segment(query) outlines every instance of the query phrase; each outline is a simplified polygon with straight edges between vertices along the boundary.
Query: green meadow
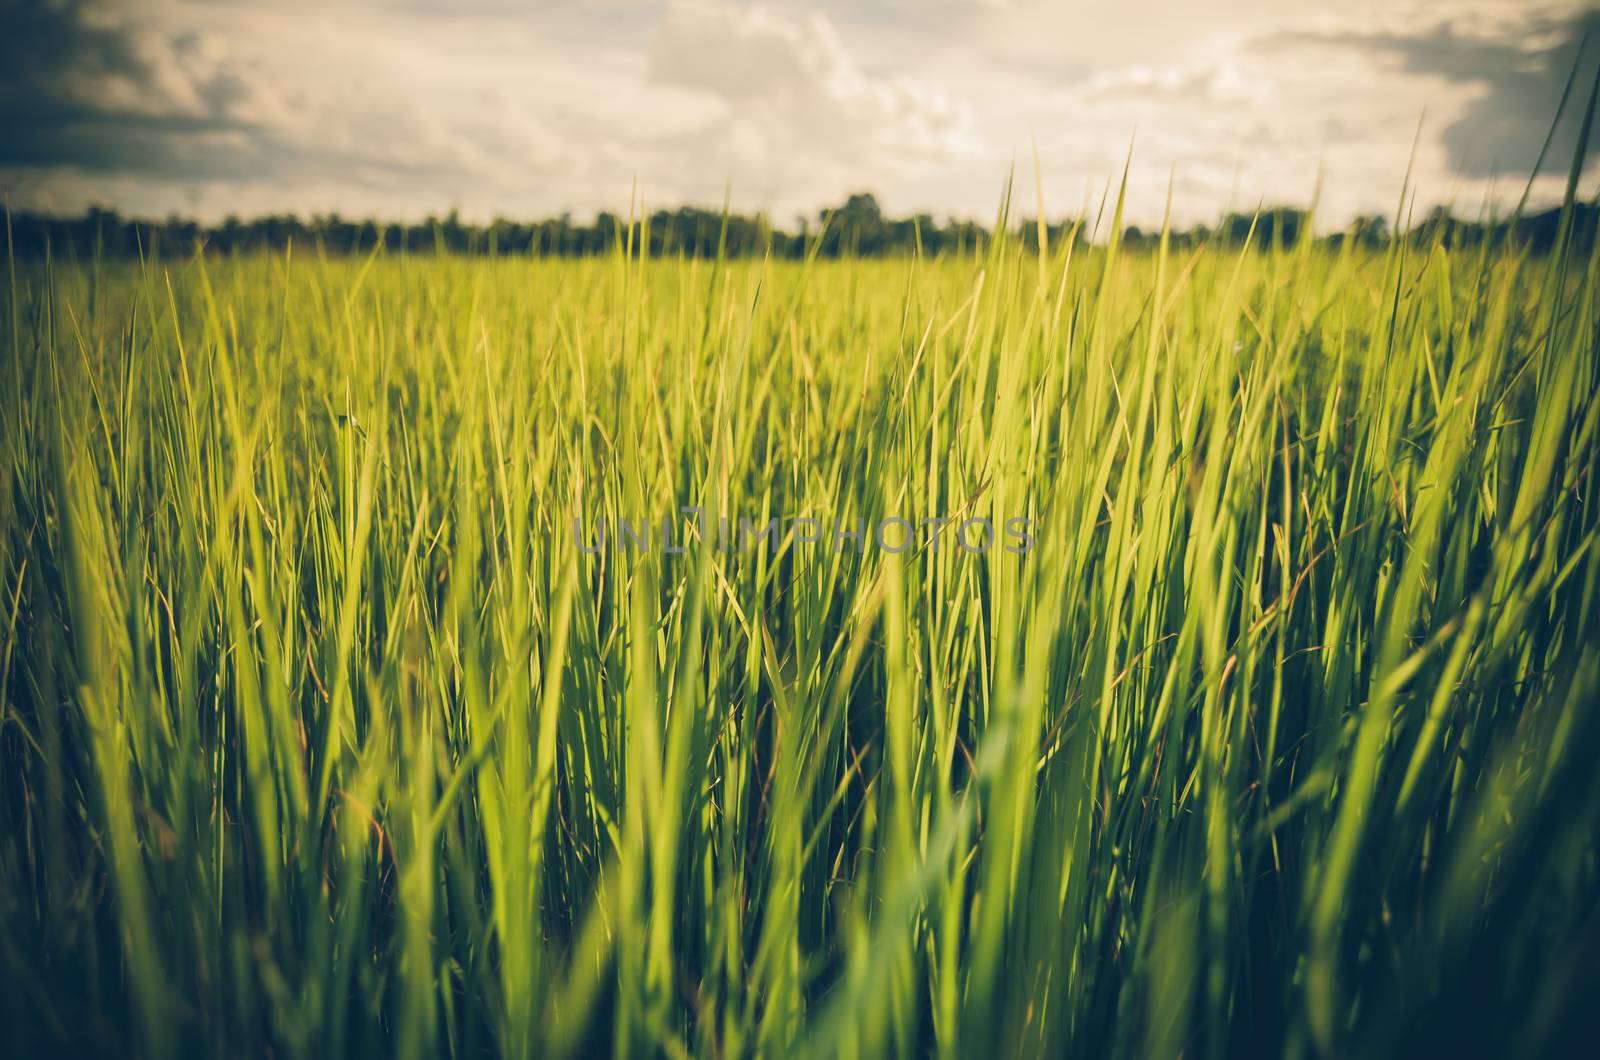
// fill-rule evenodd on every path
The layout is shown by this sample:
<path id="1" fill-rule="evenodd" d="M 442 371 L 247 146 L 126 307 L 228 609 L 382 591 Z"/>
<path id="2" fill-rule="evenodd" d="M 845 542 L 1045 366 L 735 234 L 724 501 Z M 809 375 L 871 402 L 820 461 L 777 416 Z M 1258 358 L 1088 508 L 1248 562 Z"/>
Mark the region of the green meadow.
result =
<path id="1" fill-rule="evenodd" d="M 1600 927 L 1600 256 L 1566 232 L 1547 254 L 1504 241 L 1125 247 L 999 237 L 979 251 L 868 260 L 693 260 L 615 251 L 585 260 L 289 253 L 10 263 L 0 338 L 0 1047 L 14 1055 L 445 1056 L 1318 1056 L 1434 1053 L 1536 1055 L 1574 1049 L 1592 1027 Z M 593 542 L 595 526 L 666 517 L 682 550 Z M 988 520 L 1000 536 L 987 551 L 935 539 L 924 519 Z M 836 522 L 911 520 L 911 540 L 832 540 Z M 723 547 L 717 517 L 778 526 L 761 547 Z M 1031 550 L 998 547 L 1015 518 L 1029 520 Z"/>

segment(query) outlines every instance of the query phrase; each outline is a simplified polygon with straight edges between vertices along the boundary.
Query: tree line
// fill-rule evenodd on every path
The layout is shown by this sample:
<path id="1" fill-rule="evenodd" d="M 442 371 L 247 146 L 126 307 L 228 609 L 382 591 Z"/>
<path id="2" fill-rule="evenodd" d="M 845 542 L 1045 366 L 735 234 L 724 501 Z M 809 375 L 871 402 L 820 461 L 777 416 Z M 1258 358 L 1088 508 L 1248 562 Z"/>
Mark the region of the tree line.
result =
<path id="1" fill-rule="evenodd" d="M 583 257 L 613 253 L 619 246 L 656 256 L 697 258 L 770 256 L 778 258 L 964 254 L 985 251 L 994 236 L 990 229 L 968 220 L 937 220 L 927 213 L 901 218 L 887 217 L 872 194 L 861 193 L 813 218 L 800 218 L 791 231 L 772 226 L 766 217 L 690 207 L 656 211 L 641 221 L 602 212 L 587 224 L 568 215 L 525 223 L 499 218 L 484 225 L 463 221 L 456 212 L 412 224 L 346 219 L 334 214 L 304 220 L 292 215 L 270 215 L 246 221 L 233 216 L 214 226 L 176 217 L 161 221 L 125 218 L 108 209 L 94 207 L 78 218 L 26 213 L 7 214 L 8 253 L 23 260 L 158 257 L 192 253 L 198 247 L 221 255 L 298 247 L 336 255 L 365 254 L 380 248 L 393 253 Z M 1510 220 L 1463 221 L 1441 206 L 1400 235 L 1421 245 L 1469 246 L 1512 239 L 1537 252 L 1548 250 L 1557 240 L 1562 211 L 1550 210 Z M 1293 207 L 1275 207 L 1252 213 L 1230 212 L 1215 226 L 1200 225 L 1167 232 L 1170 243 L 1180 249 L 1209 242 L 1231 247 L 1292 248 L 1311 233 L 1309 213 Z M 1349 240 L 1366 247 L 1386 247 L 1395 237 L 1385 217 L 1372 215 L 1358 218 L 1343 230 L 1316 238 L 1335 247 Z M 1086 243 L 1097 227 L 1093 222 L 1061 221 L 1045 225 L 1045 239 L 1055 248 L 1070 237 Z M 1598 209 L 1582 203 L 1573 210 L 1574 240 L 1581 250 L 1593 245 Z M 1141 249 L 1158 243 L 1161 233 L 1129 225 L 1120 235 L 1123 246 Z M 1040 227 L 1035 219 L 1006 226 L 1028 249 L 1037 249 Z"/>

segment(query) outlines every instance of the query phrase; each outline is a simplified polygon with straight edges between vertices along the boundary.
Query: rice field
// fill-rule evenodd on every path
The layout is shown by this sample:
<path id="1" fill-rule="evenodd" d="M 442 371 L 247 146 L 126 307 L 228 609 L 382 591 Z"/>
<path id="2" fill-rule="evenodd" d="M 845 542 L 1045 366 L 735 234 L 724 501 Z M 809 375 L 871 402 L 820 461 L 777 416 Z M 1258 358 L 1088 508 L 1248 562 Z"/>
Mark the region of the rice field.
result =
<path id="1" fill-rule="evenodd" d="M 872 260 L 694 260 L 615 252 L 586 260 L 290 253 L 9 265 L 0 420 L 0 1043 L 10 1055 L 451 1056 L 1113 1056 L 1550 1055 L 1593 1039 L 1600 930 L 1600 494 L 1600 257 L 1564 238 L 1548 255 L 1512 243 L 1156 248 L 999 238 L 980 252 Z"/>

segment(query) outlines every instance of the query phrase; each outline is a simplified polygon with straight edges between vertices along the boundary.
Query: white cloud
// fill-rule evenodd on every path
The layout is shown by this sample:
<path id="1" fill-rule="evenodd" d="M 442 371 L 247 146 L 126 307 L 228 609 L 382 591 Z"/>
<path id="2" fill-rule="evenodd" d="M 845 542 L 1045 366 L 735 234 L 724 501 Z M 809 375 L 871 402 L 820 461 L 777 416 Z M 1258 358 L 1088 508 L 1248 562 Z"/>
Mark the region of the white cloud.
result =
<path id="1" fill-rule="evenodd" d="M 956 162 L 980 149 L 971 112 L 913 76 L 871 76 L 855 61 L 828 17 L 817 12 L 799 18 L 760 6 L 743 7 L 725 3 L 696 2 L 672 4 L 656 31 L 648 51 L 651 81 L 697 91 L 716 101 L 716 108 L 706 121 L 677 140 L 678 153 L 696 157 L 719 178 L 755 183 L 768 196 L 799 205 L 805 189 L 836 194 L 890 179 L 907 169 Z"/>
<path id="2" fill-rule="evenodd" d="M 1036 143 L 1052 215 L 1078 211 L 1120 174 L 1130 138 L 1136 138 L 1129 217 L 1145 225 L 1159 220 L 1170 180 L 1179 221 L 1209 220 L 1226 205 L 1306 201 L 1323 171 L 1323 220 L 1394 209 L 1421 113 L 1428 112 L 1413 171 L 1424 203 L 1452 197 L 1469 209 L 1488 190 L 1491 165 L 1512 174 L 1544 135 L 1581 13 L 1573 4 L 1402 1 L 1349 8 L 1318 0 L 1223 0 L 1194 9 L 1151 0 L 1067 11 L 1033 0 L 1009 3 L 807 0 L 593 1 L 580 5 L 374 3 L 334 6 L 291 0 L 271 5 L 112 0 L 0 0 L 12 37 L 0 43 L 0 188 L 16 205 L 72 210 L 95 200 L 142 212 L 338 211 L 415 217 L 457 206 L 473 217 L 624 209 L 636 177 L 650 205 L 715 204 L 729 187 L 736 209 L 767 208 L 780 222 L 870 189 L 892 210 L 990 217 L 1009 166 L 1017 161 L 1025 204 Z M 1501 190 L 1513 199 L 1521 186 L 1508 176 Z"/>
<path id="3" fill-rule="evenodd" d="M 1409 166 L 1420 206 L 1445 201 L 1473 213 L 1492 192 L 1503 206 L 1514 200 L 1554 111 L 1579 25 L 1572 10 L 1475 6 L 1409 9 L 1369 19 L 1367 11 L 1262 17 L 1159 49 L 1160 61 L 1142 57 L 1060 80 L 1034 68 L 1034 85 L 1011 93 L 1024 104 L 1010 113 L 1012 139 L 1032 133 L 1039 144 L 1050 204 L 1071 210 L 1120 174 L 1130 136 L 1136 140 L 1129 195 L 1130 215 L 1143 225 L 1160 221 L 1170 179 L 1175 218 L 1181 223 L 1210 220 L 1225 208 L 1252 208 L 1257 202 L 1305 204 L 1320 184 L 1319 219 L 1324 226 L 1340 226 L 1358 212 L 1393 213 Z M 1468 154 L 1472 150 L 1500 150 L 1500 181 Z M 1548 202 L 1558 191 L 1553 176 L 1536 185 L 1536 197 Z M 1570 158 L 1572 137 L 1556 148 L 1566 150 L 1558 169 Z"/>

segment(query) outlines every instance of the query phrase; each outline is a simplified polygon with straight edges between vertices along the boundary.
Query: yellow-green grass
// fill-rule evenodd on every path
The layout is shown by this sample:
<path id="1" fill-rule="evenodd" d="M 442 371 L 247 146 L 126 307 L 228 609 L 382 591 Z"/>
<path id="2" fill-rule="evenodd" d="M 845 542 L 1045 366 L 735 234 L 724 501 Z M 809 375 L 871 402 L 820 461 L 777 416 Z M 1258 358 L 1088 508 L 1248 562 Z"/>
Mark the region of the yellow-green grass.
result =
<path id="1" fill-rule="evenodd" d="M 1600 641 L 1596 257 L 1485 246 L 1124 252 L 1057 245 L 1038 256 L 1002 239 L 979 258 L 833 262 L 568 261 L 283 257 L 11 266 L 0 417 L 0 1036 L 14 1050 L 309 1056 L 753 1055 L 1323 1055 L 1438 1047 L 1532 1055 L 1570 1045 L 1587 1019 L 1600 936 Z M 786 538 L 777 548 L 580 551 L 570 524 L 660 517 L 688 505 L 762 524 L 772 516 L 1033 519 L 1033 551 L 829 547 Z"/>

